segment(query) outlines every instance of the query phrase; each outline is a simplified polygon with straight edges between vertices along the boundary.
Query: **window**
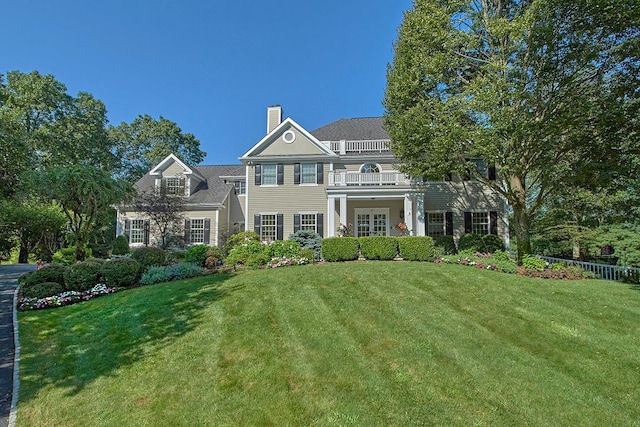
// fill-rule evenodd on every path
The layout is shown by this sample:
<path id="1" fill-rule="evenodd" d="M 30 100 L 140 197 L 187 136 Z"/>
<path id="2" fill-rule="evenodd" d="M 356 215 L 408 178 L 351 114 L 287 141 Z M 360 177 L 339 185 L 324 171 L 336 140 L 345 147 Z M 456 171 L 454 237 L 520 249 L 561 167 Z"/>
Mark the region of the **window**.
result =
<path id="1" fill-rule="evenodd" d="M 427 235 L 430 236 L 434 239 L 436 239 L 441 236 L 445 235 L 445 213 L 427 213 Z"/>
<path id="2" fill-rule="evenodd" d="M 164 177 L 164 182 L 166 194 L 177 195 L 185 195 L 185 179 L 180 177 Z"/>
<path id="3" fill-rule="evenodd" d="M 145 221 L 142 219 L 135 219 L 130 221 L 130 231 L 129 240 L 130 244 L 141 244 L 145 243 Z"/>
<path id="4" fill-rule="evenodd" d="M 316 175 L 317 177 L 316 168 L 316 163 L 301 163 L 301 184 L 316 184 Z"/>
<path id="5" fill-rule="evenodd" d="M 362 173 L 380 173 L 380 167 L 376 164 L 370 163 L 366 163 L 361 166 L 360 171 Z"/>
<path id="6" fill-rule="evenodd" d="M 190 221 L 189 242 L 192 244 L 205 244 L 205 219 L 191 219 Z"/>
<path id="7" fill-rule="evenodd" d="M 472 233 L 476 234 L 483 235 L 489 234 L 489 214 L 486 212 L 471 212 L 471 227 Z"/>
<path id="8" fill-rule="evenodd" d="M 276 214 L 263 214 L 260 218 L 260 239 L 263 241 L 276 241 Z"/>
<path id="9" fill-rule="evenodd" d="M 262 176 L 261 185 L 277 185 L 277 164 L 262 164 Z"/>
<path id="10" fill-rule="evenodd" d="M 246 194 L 246 182 L 244 181 L 235 181 L 234 184 L 235 189 L 235 193 L 238 195 L 242 195 Z"/>
<path id="11" fill-rule="evenodd" d="M 306 230 L 316 232 L 317 227 L 316 226 L 316 214 L 301 214 L 300 217 L 300 230 Z"/>

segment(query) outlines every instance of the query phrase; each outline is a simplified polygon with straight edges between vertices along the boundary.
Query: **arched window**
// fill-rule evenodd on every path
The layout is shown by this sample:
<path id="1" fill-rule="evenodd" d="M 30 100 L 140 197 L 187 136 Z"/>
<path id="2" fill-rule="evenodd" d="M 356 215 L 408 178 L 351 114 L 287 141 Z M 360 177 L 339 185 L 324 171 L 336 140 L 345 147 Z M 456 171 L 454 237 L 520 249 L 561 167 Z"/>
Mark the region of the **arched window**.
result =
<path id="1" fill-rule="evenodd" d="M 362 173 L 380 173 L 380 166 L 376 164 L 372 163 L 366 163 L 361 166 L 360 171 Z"/>

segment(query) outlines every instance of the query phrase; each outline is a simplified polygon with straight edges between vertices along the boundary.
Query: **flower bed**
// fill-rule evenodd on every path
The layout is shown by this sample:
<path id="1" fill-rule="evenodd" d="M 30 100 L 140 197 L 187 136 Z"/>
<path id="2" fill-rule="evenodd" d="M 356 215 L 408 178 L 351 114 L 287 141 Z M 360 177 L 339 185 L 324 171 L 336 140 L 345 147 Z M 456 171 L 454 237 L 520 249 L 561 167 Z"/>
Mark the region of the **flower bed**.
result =
<path id="1" fill-rule="evenodd" d="M 100 296 L 117 292 L 120 289 L 116 288 L 108 287 L 104 284 L 99 284 L 84 292 L 72 291 L 67 291 L 53 296 L 42 298 L 27 298 L 23 297 L 18 299 L 18 310 L 25 311 L 57 307 L 69 305 L 79 302 L 86 301 Z"/>

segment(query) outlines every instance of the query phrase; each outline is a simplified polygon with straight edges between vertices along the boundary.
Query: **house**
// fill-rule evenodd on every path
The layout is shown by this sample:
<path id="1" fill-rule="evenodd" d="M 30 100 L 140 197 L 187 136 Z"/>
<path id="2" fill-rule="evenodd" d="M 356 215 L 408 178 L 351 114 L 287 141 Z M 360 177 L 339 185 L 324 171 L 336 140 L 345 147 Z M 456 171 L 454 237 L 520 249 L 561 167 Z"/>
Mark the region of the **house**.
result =
<path id="1" fill-rule="evenodd" d="M 187 208 L 185 214 L 185 238 L 188 244 L 220 245 L 226 235 L 239 230 L 253 230 L 267 241 L 286 239 L 297 230 L 312 230 L 324 237 L 335 236 L 339 227 L 347 225 L 354 236 L 381 235 L 402 235 L 405 228 L 413 235 L 428 235 L 436 238 L 442 235 L 453 235 L 457 241 L 464 233 L 495 234 L 508 244 L 507 206 L 502 198 L 477 182 L 459 176 L 436 182 L 414 182 L 398 170 L 397 163 L 389 148 L 389 139 L 381 117 L 340 119 L 310 132 L 290 118 L 284 118 L 281 106 L 268 107 L 266 135 L 239 158 L 241 165 L 199 166 L 187 165 L 171 154 L 135 184 L 138 191 L 145 191 L 164 184 L 171 193 L 184 194 Z M 144 216 L 125 209 L 118 212 L 118 233 L 127 235 L 131 245 L 154 244 L 154 231 Z M 480 159 L 473 161 L 488 178 L 495 178 L 495 171 Z"/>

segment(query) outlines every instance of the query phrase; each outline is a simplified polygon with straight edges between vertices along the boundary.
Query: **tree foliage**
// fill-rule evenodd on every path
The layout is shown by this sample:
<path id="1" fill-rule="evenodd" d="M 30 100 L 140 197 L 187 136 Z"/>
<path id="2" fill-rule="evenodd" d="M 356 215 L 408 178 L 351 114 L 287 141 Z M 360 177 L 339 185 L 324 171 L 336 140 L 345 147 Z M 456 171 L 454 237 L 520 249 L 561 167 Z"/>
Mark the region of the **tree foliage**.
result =
<path id="1" fill-rule="evenodd" d="M 173 153 L 189 164 L 199 164 L 207 154 L 199 149 L 200 143 L 192 133 L 183 133 L 180 127 L 175 123 L 161 116 L 158 121 L 147 115 L 140 115 L 129 124 L 124 122 L 117 126 L 109 128 L 109 135 L 116 147 L 116 154 L 121 162 L 120 172 L 123 178 L 132 183 L 136 181 L 167 156 Z"/>
<path id="2" fill-rule="evenodd" d="M 184 229 L 184 221 L 185 201 L 183 196 L 168 193 L 163 185 L 156 191 L 150 191 L 139 193 L 134 200 L 133 207 L 136 211 L 144 214 L 150 221 L 160 239 L 159 243 L 162 249 L 167 249 L 170 242 L 171 236 L 180 236 Z"/>
<path id="3" fill-rule="evenodd" d="M 389 66 L 384 104 L 386 125 L 392 140 L 392 149 L 402 164 L 402 169 L 411 176 L 438 179 L 452 172 L 462 175 L 471 171 L 477 180 L 503 196 L 513 209 L 513 225 L 517 235 L 519 256 L 530 252 L 531 219 L 560 188 L 590 175 L 594 165 L 607 172 L 592 175 L 594 179 L 615 180 L 630 176 L 620 159 L 633 155 L 639 145 L 638 132 L 631 125 L 638 119 L 640 4 L 634 1 L 581 0 L 569 2 L 561 0 L 459 0 L 455 1 L 415 0 L 413 9 L 406 13 L 395 46 L 394 63 Z M 478 157 L 496 165 L 499 179 L 492 181 L 476 173 L 465 158 Z"/>

